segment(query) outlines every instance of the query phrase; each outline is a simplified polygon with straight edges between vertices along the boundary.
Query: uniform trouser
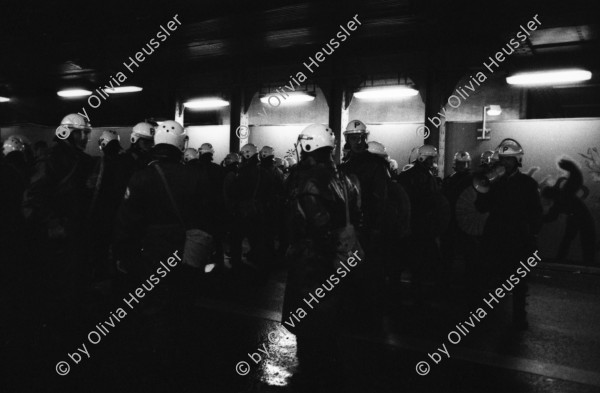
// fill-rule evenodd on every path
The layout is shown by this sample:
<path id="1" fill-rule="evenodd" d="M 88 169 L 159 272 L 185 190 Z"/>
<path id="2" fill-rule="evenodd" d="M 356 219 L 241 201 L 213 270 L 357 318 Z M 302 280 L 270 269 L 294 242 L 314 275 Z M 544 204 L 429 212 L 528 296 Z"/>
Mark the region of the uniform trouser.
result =
<path id="1" fill-rule="evenodd" d="M 191 337 L 192 327 L 190 323 L 190 316 L 193 311 L 194 289 L 198 284 L 200 272 L 196 269 L 183 265 L 176 267 L 164 278 L 149 291 L 150 286 L 146 279 L 149 277 L 139 277 L 138 287 L 144 284 L 146 294 L 139 304 L 133 303 L 141 321 L 141 336 L 146 343 L 147 348 L 151 348 L 157 353 L 158 357 L 165 356 L 161 361 L 175 365 L 182 356 L 185 349 L 185 342 Z M 126 295 L 127 299 L 132 296 Z"/>
<path id="2" fill-rule="evenodd" d="M 526 298 L 528 294 L 528 276 L 524 277 L 520 277 L 516 272 L 520 266 L 519 261 L 524 260 L 531 255 L 534 250 L 527 247 L 517 247 L 509 252 L 506 252 L 506 248 L 511 246 L 497 248 L 488 244 L 482 258 L 488 258 L 490 265 L 489 275 L 487 275 L 485 293 L 492 292 L 501 287 L 506 291 L 512 292 L 513 298 L 513 320 L 518 321 L 523 320 L 526 316 Z M 520 279 L 517 284 L 512 284 L 509 279 L 512 275 Z"/>
<path id="3" fill-rule="evenodd" d="M 410 269 L 412 273 L 412 288 L 418 298 L 419 297 L 422 289 L 422 284 L 427 274 L 427 270 L 434 266 L 438 265 L 440 257 L 438 244 L 435 237 L 430 235 L 413 234 L 409 238 L 409 246 L 408 250 L 410 262 Z"/>
<path id="4" fill-rule="evenodd" d="M 441 261 L 442 261 L 441 273 L 442 277 L 447 277 L 451 271 L 453 263 L 457 253 L 460 254 L 463 249 L 457 243 L 459 235 L 458 233 L 458 229 L 455 225 L 451 225 L 448 231 L 440 237 L 440 252 L 442 257 Z"/>
<path id="5" fill-rule="evenodd" d="M 293 331 L 297 340 L 297 355 L 301 372 L 309 383 L 307 391 L 330 392 L 340 391 L 342 384 L 340 376 L 342 366 L 340 350 L 340 338 L 341 328 L 346 325 L 341 322 L 341 313 L 347 303 L 352 300 L 345 298 L 347 287 L 344 281 L 318 304 L 315 304 L 314 309 L 307 309 L 307 315 Z M 298 305 L 304 305 L 305 287 L 313 287 L 305 282 L 290 281 L 288 276 L 288 284 L 291 288 L 286 288 L 286 303 L 283 311 L 292 310 Z M 293 288 L 296 284 L 301 284 L 302 288 Z M 292 277 L 296 274 L 291 271 Z M 356 314 L 352 315 L 357 318 Z"/>
<path id="6" fill-rule="evenodd" d="M 231 263 L 234 268 L 241 266 L 243 243 L 244 238 L 247 238 L 251 249 L 250 253 L 252 262 L 263 268 L 269 263 L 266 243 L 267 241 L 267 235 L 265 226 L 262 220 L 258 217 L 250 219 L 243 219 L 238 216 L 232 229 L 231 259 Z"/>
<path id="7" fill-rule="evenodd" d="M 391 239 L 387 242 L 390 244 L 386 247 L 384 279 L 386 279 L 384 298 L 385 310 L 390 312 L 394 312 L 398 311 L 402 301 L 402 273 L 409 268 L 410 259 L 409 250 L 411 246 L 409 237 L 406 236 L 398 239 Z"/>
<path id="8" fill-rule="evenodd" d="M 385 308 L 385 245 L 382 238 L 370 238 L 362 237 L 360 243 L 365 255 L 359 255 L 362 260 L 358 265 L 352 269 L 344 280 L 347 284 L 346 292 L 346 296 L 350 299 L 347 303 L 360 318 L 353 318 L 348 322 L 353 323 L 360 323 L 369 322 L 383 316 Z"/>

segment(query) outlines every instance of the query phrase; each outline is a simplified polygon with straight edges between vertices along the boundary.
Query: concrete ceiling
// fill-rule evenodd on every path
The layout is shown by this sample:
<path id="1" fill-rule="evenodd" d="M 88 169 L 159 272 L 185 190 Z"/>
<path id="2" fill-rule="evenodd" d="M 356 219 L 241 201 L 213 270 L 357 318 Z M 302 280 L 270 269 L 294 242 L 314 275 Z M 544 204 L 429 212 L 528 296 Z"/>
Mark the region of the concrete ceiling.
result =
<path id="1" fill-rule="evenodd" d="M 0 104 L 0 125 L 26 122 L 53 125 L 67 112 L 79 110 L 86 100 L 65 100 L 56 96 L 56 90 L 71 86 L 80 86 L 92 89 L 107 84 L 111 76 L 124 69 L 123 63 L 143 47 L 176 13 L 183 24 L 132 75 L 126 82 L 145 87 L 141 94 L 112 96 L 99 109 L 95 120 L 98 125 L 133 123 L 146 117 L 172 117 L 175 99 L 217 92 L 227 95 L 234 89 L 288 81 L 289 73 L 301 71 L 302 63 L 340 30 L 339 26 L 358 14 L 362 24 L 315 75 L 317 79 L 340 78 L 364 79 L 370 75 L 388 72 L 412 72 L 423 69 L 434 69 L 440 72 L 456 73 L 481 67 L 482 62 L 506 44 L 520 27 L 537 14 L 543 23 L 529 38 L 526 45 L 504 65 L 503 72 L 560 66 L 586 67 L 595 74 L 593 80 L 578 87 L 530 89 L 530 117 L 600 116 L 600 104 L 598 18 L 593 2 L 578 0 L 568 2 L 530 1 L 487 2 L 475 1 L 370 0 L 362 1 L 222 1 L 117 2 L 27 3 L 27 1 L 3 2 L 0 14 L 0 96 L 9 96 L 12 102 Z"/>

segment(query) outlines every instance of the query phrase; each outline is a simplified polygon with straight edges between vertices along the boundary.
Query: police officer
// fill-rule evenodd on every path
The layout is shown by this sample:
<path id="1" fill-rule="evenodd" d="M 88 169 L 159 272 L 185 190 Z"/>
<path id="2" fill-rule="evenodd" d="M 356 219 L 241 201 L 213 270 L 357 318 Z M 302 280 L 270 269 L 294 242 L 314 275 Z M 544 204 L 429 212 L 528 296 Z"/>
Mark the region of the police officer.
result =
<path id="1" fill-rule="evenodd" d="M 292 170 L 294 170 L 297 165 L 297 160 L 293 157 L 291 156 L 287 156 L 283 158 L 286 162 L 286 166 L 284 172 L 284 182 L 288 177 Z"/>
<path id="2" fill-rule="evenodd" d="M 225 173 L 222 190 L 225 210 L 224 211 L 224 219 L 225 235 L 224 248 L 226 244 L 230 245 L 226 252 L 224 249 L 224 255 L 231 260 L 231 246 L 233 243 L 233 235 L 236 231 L 235 208 L 235 190 L 234 188 L 239 166 L 241 162 L 241 156 L 237 153 L 228 153 L 222 163 Z"/>
<path id="3" fill-rule="evenodd" d="M 212 189 L 217 198 L 221 198 L 221 191 L 223 188 L 223 182 L 225 174 L 223 167 L 213 162 L 213 157 L 215 152 L 214 149 L 210 143 L 203 143 L 198 150 L 199 155 L 197 164 L 197 168 L 208 176 Z"/>
<path id="4" fill-rule="evenodd" d="M 84 315 L 81 305 L 83 295 L 89 287 L 90 282 L 89 277 L 85 276 L 88 258 L 87 236 L 88 220 L 92 191 L 88 183 L 93 169 L 93 159 L 84 152 L 92 126 L 80 114 L 69 114 L 63 118 L 55 133 L 55 143 L 49 150 L 47 154 L 36 162 L 34 172 L 23 199 L 23 211 L 28 227 L 29 241 L 36 246 L 33 252 L 32 260 L 37 274 L 32 281 L 39 283 L 36 287 L 38 298 L 43 302 L 40 306 L 39 315 L 52 340 L 59 340 L 72 334 L 81 333 L 77 328 L 83 328 Z"/>
<path id="5" fill-rule="evenodd" d="M 387 162 L 372 151 L 369 151 L 367 140 L 369 133 L 365 124 L 359 120 L 350 121 L 343 133 L 349 146 L 348 161 L 341 167 L 348 173 L 356 175 L 360 183 L 362 198 L 362 208 L 364 212 L 364 230 L 362 241 L 366 254 L 371 258 L 375 257 L 377 247 L 381 246 L 381 224 L 383 213 L 383 204 L 386 197 L 386 186 L 390 177 Z M 373 145 L 375 149 L 379 148 L 384 149 L 382 145 L 377 147 Z"/>
<path id="6" fill-rule="evenodd" d="M 197 160 L 199 159 L 199 153 L 197 149 L 191 148 L 187 148 L 184 150 L 183 157 L 183 162 L 186 164 L 190 164 L 192 165 L 197 164 Z"/>
<path id="7" fill-rule="evenodd" d="M 417 157 L 398 177 L 399 182 L 409 195 L 411 206 L 411 233 L 408 244 L 408 249 L 412 266 L 412 287 L 418 303 L 422 302 L 421 291 L 421 284 L 424 277 L 425 270 L 431 261 L 438 264 L 440 257 L 437 237 L 445 231 L 449 221 L 450 213 L 447 200 L 442 194 L 438 182 L 432 173 L 432 169 L 437 160 L 438 154 L 436 148 L 430 145 L 422 145 L 417 150 Z"/>
<path id="8" fill-rule="evenodd" d="M 265 211 L 270 213 L 265 216 L 265 251 L 269 257 L 270 264 L 274 262 L 275 252 L 275 241 L 281 239 L 278 235 L 283 227 L 284 223 L 282 211 L 283 201 L 283 184 L 284 178 L 283 173 L 276 165 L 275 153 L 273 148 L 269 146 L 263 146 L 259 152 L 260 163 L 259 166 L 269 180 L 269 185 L 270 189 L 266 192 L 264 201 Z M 284 255 L 280 250 L 279 252 L 280 257 Z"/>
<path id="9" fill-rule="evenodd" d="M 155 127 L 158 125 L 147 122 L 139 122 L 133 128 L 130 137 L 130 146 L 125 155 L 129 161 L 132 168 L 130 173 L 143 168 L 151 161 L 150 151 L 154 144 L 153 138 Z"/>
<path id="10" fill-rule="evenodd" d="M 237 224 L 232 246 L 232 266 L 241 268 L 241 245 L 244 237 L 248 238 L 251 250 L 246 255 L 247 259 L 251 261 L 258 269 L 264 272 L 272 265 L 273 255 L 268 245 L 269 241 L 268 230 L 269 221 L 267 217 L 269 213 L 269 209 L 277 195 L 278 184 L 280 180 L 274 171 L 259 165 L 259 155 L 257 147 L 253 144 L 246 144 L 241 150 L 242 161 L 234 185 Z M 277 168 L 271 168 L 278 172 Z"/>
<path id="11" fill-rule="evenodd" d="M 280 157 L 276 157 L 275 160 L 275 166 L 283 173 L 281 174 L 285 173 L 285 172 L 287 168 L 287 161 Z"/>
<path id="12" fill-rule="evenodd" d="M 362 320 L 366 328 L 377 326 L 384 312 L 383 307 L 383 293 L 384 267 L 386 251 L 386 242 L 384 230 L 386 218 L 385 207 L 388 203 L 388 192 L 391 179 L 386 159 L 387 155 L 384 146 L 376 142 L 367 143 L 369 132 L 365 124 L 359 120 L 349 121 L 344 133 L 348 150 L 346 162 L 341 165 L 345 172 L 356 176 L 360 182 L 363 217 L 364 221 L 361 232 L 361 241 L 367 257 L 371 262 L 361 278 L 361 282 L 356 282 L 356 307 L 366 316 Z"/>
<path id="13" fill-rule="evenodd" d="M 296 377 L 295 381 L 305 380 L 307 391 L 341 391 L 340 381 L 336 380 L 340 360 L 337 343 L 339 339 L 340 313 L 343 301 L 344 279 L 336 268 L 341 257 L 345 262 L 348 257 L 339 247 L 341 233 L 347 234 L 345 243 L 352 252 L 358 248 L 355 233 L 344 229 L 360 224 L 360 197 L 356 178 L 337 170 L 332 155 L 336 140 L 331 129 L 321 124 L 312 124 L 304 129 L 297 139 L 302 152 L 301 161 L 289 179 L 292 191 L 288 214 L 289 218 L 290 242 L 288 254 L 290 266 L 283 307 L 284 318 L 292 318 L 290 312 L 297 312 L 298 307 L 306 307 L 303 299 L 316 288 L 325 287 L 327 295 L 293 328 L 288 324 L 283 325 L 297 335 L 298 357 L 303 378 Z M 360 264 L 353 269 L 365 268 Z M 361 274 L 357 271 L 348 274 Z M 365 255 L 358 254 L 362 260 Z"/>
<path id="14" fill-rule="evenodd" d="M 442 187 L 442 192 L 447 199 L 450 205 L 451 219 L 447 230 L 441 237 L 441 248 L 443 265 L 442 270 L 442 277 L 449 277 L 456 250 L 466 257 L 474 255 L 470 252 L 474 245 L 469 240 L 466 234 L 458 227 L 456 219 L 456 204 L 459 197 L 465 189 L 472 187 L 472 177 L 470 172 L 471 164 L 471 157 L 468 151 L 459 151 L 454 154 L 453 165 L 454 172 L 443 180 Z M 469 272 L 474 268 L 473 264 L 478 262 L 472 258 L 466 258 L 466 271 Z"/>
<path id="15" fill-rule="evenodd" d="M 71 114 L 64 117 L 55 133 L 56 144 L 50 148 L 48 154 L 36 163 L 31 182 L 25 193 L 23 204 L 25 218 L 36 228 L 43 228 L 42 233 L 37 233 L 41 238 L 46 240 L 45 244 L 49 247 L 49 255 L 55 255 L 66 252 L 73 257 L 83 251 L 83 243 L 81 237 L 89 211 L 92 193 L 88 183 L 93 167 L 93 162 L 90 156 L 84 152 L 92 126 L 80 114 Z M 75 263 L 73 259 L 68 258 L 62 261 L 71 262 Z"/>
<path id="16" fill-rule="evenodd" d="M 482 211 L 490 213 L 483 231 L 483 247 L 485 257 L 490 259 L 494 268 L 495 277 L 489 288 L 494 288 L 512 274 L 519 265 L 519 261 L 531 255 L 537 248 L 537 235 L 541 227 L 542 219 L 542 209 L 537 182 L 530 177 L 520 172 L 524 153 L 522 146 L 514 139 L 507 138 L 502 141 L 497 148 L 499 160 L 497 164 L 505 168 L 505 174 L 499 180 L 492 184 L 489 192 L 478 194 L 476 205 Z M 515 327 L 519 329 L 525 329 L 528 325 L 526 314 L 527 281 L 524 279 L 512 289 L 513 295 L 513 322 Z"/>
<path id="17" fill-rule="evenodd" d="M 211 220 L 215 226 L 213 231 L 215 247 L 214 262 L 221 269 L 224 265 L 224 256 L 223 241 L 226 229 L 224 220 L 226 206 L 223 197 L 225 171 L 223 167 L 213 162 L 215 150 L 210 143 L 203 143 L 198 150 L 199 155 L 198 160 L 193 163 L 204 178 L 208 185 L 208 190 L 211 197 L 211 203 L 216 208 L 211 212 L 213 216 Z"/>
<path id="18" fill-rule="evenodd" d="M 0 210 L 0 253 L 3 257 L 3 267 L 9 268 L 13 259 L 17 257 L 19 252 L 23 249 L 24 233 L 24 223 L 21 206 L 24 192 L 28 184 L 31 170 L 28 164 L 26 163 L 24 154 L 25 146 L 21 138 L 14 136 L 10 136 L 4 141 L 2 155 L 0 155 L 0 205 L 3 207 Z"/>
<path id="19" fill-rule="evenodd" d="M 114 264 L 109 259 L 113 236 L 114 222 L 116 215 L 127 185 L 126 173 L 128 169 L 127 156 L 122 151 L 119 134 L 113 130 L 104 130 L 97 141 L 103 156 L 97 162 L 91 181 L 93 189 L 93 196 L 90 211 L 90 244 L 91 274 L 94 279 L 102 279 L 110 277 L 116 273 Z"/>
<path id="20" fill-rule="evenodd" d="M 480 163 L 479 165 L 482 170 L 487 170 L 491 169 L 492 165 L 496 162 L 498 161 L 498 153 L 493 150 L 488 150 L 483 152 L 480 156 Z"/>
<path id="21" fill-rule="evenodd" d="M 242 267 L 242 246 L 243 240 L 247 237 L 250 244 L 251 250 L 247 255 L 248 259 L 252 259 L 254 263 L 259 263 L 260 256 L 263 251 L 262 246 L 264 226 L 264 216 L 258 195 L 262 180 L 259 175 L 261 172 L 259 168 L 258 149 L 254 144 L 248 143 L 240 149 L 241 162 L 232 189 L 232 195 L 234 195 L 235 224 L 233 229 L 231 251 L 231 264 L 233 269 L 239 271 Z"/>
<path id="22" fill-rule="evenodd" d="M 144 298 L 140 300 L 141 319 L 137 322 L 141 329 L 139 338 L 149 340 L 155 353 L 154 362 L 165 362 L 174 368 L 164 372 L 174 373 L 193 357 L 183 353 L 189 345 L 191 326 L 186 318 L 191 312 L 194 279 L 198 278 L 198 271 L 180 262 L 169 271 L 167 277 L 155 274 L 162 263 L 174 255 L 183 256 L 186 229 L 197 228 L 210 233 L 211 224 L 206 212 L 214 208 L 206 203 L 209 199 L 205 193 L 205 185 L 197 169 L 182 163 L 182 152 L 188 139 L 183 128 L 177 121 L 168 120 L 158 126 L 154 136 L 155 145 L 151 151 L 152 163 L 134 174 L 129 183 L 117 217 L 115 240 L 115 251 L 120 265 L 134 278 L 135 286 L 144 288 Z M 150 277 L 153 272 L 160 283 Z M 142 350 L 150 350 L 141 345 Z M 130 293 L 136 288 L 130 288 Z"/>

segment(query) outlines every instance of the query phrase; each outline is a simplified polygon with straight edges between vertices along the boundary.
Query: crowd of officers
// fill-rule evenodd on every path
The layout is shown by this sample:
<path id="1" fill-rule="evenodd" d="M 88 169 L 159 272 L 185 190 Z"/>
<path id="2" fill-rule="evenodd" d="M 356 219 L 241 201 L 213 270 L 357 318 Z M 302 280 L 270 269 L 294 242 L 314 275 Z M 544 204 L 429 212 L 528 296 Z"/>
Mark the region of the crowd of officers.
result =
<path id="1" fill-rule="evenodd" d="M 214 266 L 243 275 L 251 271 L 265 276 L 285 260 L 289 268 L 283 319 L 299 308 L 304 297 L 334 274 L 338 262 L 358 250 L 364 261 L 338 289 L 334 289 L 294 332 L 298 340 L 298 357 L 304 373 L 333 368 L 338 361 L 335 345 L 341 321 L 376 323 L 385 315 L 398 314 L 401 303 L 401 275 L 410 272 L 413 301 L 422 302 L 423 283 L 430 277 L 443 286 L 456 255 L 464 255 L 468 286 L 477 302 L 522 259 L 536 250 L 535 238 L 541 226 L 542 210 L 536 181 L 519 171 L 524 151 L 517 141 L 506 139 L 495 150 L 482 154 L 479 166 L 475 167 L 468 152 L 457 152 L 454 158 L 454 173 L 441 181 L 437 171 L 438 150 L 426 144 L 415 149 L 410 164 L 401 169 L 380 143 L 368 140 L 369 132 L 363 121 L 353 120 L 345 127 L 342 164 L 336 164 L 333 157 L 336 141 L 332 129 L 317 123 L 303 129 L 295 146 L 297 157 L 276 158 L 272 147 L 247 144 L 238 152 L 229 153 L 220 165 L 213 162 L 214 149 L 206 142 L 198 149 L 185 148 L 188 138 L 179 122 L 139 123 L 132 128 L 129 148 L 123 151 L 118 133 L 104 130 L 98 141 L 103 156 L 94 158 L 84 152 L 91 129 L 85 118 L 74 113 L 65 117 L 56 131 L 55 144 L 47 149 L 40 145 L 34 156 L 17 136 L 6 139 L 1 167 L 2 195 L 2 253 L 13 261 L 27 257 L 44 278 L 44 286 L 65 298 L 85 292 L 91 283 L 124 274 L 133 283 L 144 281 L 162 260 L 183 246 L 186 228 L 199 228 L 215 237 Z M 156 309 L 187 297 L 180 282 L 157 291 Z M 514 323 L 526 328 L 525 305 L 526 283 L 514 289 Z M 456 204 L 471 201 L 474 219 L 485 219 L 479 230 L 471 230 L 464 217 L 457 217 Z M 484 192 L 476 193 L 473 186 L 476 176 L 494 181 Z M 243 256 L 244 238 L 248 241 L 250 251 Z M 156 167 L 161 169 L 167 181 L 166 185 Z M 188 283 L 192 274 L 183 273 Z"/>

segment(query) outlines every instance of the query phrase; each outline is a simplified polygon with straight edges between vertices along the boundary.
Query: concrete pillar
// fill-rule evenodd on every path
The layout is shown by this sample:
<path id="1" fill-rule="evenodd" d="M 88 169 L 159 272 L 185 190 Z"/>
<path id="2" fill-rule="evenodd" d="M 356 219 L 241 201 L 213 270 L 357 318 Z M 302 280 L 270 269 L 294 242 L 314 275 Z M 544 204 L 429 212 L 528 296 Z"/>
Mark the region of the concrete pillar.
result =
<path id="1" fill-rule="evenodd" d="M 230 106 L 231 111 L 230 114 L 230 128 L 229 132 L 230 144 L 229 142 L 230 152 L 238 152 L 243 145 L 242 141 L 238 135 L 242 136 L 246 136 L 243 140 L 247 142 L 247 137 L 249 133 L 248 126 L 248 116 L 243 104 L 243 93 L 242 89 L 234 87 L 232 90 Z"/>
<path id="2" fill-rule="evenodd" d="M 424 128 L 422 129 L 424 140 L 424 144 L 428 144 L 437 147 L 439 156 L 438 161 L 438 169 L 441 176 L 443 176 L 444 172 L 445 142 L 445 117 L 440 115 L 439 113 L 445 114 L 442 109 L 445 105 L 447 100 L 442 89 L 445 84 L 445 82 L 435 70 L 430 70 L 427 76 L 425 94 L 425 111 Z"/>
<path id="3" fill-rule="evenodd" d="M 334 151 L 334 158 L 336 163 L 341 162 L 341 152 L 344 141 L 341 134 L 341 130 L 345 125 L 343 121 L 344 116 L 343 112 L 348 110 L 344 106 L 344 88 L 339 80 L 335 80 L 334 79 L 327 92 L 329 96 L 327 101 L 329 105 L 329 126 L 333 131 L 335 135 L 336 141 L 338 141 L 336 148 Z M 346 120 L 348 116 L 346 112 Z"/>
<path id="4" fill-rule="evenodd" d="M 176 99 L 175 108 L 175 113 L 174 120 L 181 124 L 183 127 L 184 123 L 184 109 L 185 109 L 181 98 Z"/>

